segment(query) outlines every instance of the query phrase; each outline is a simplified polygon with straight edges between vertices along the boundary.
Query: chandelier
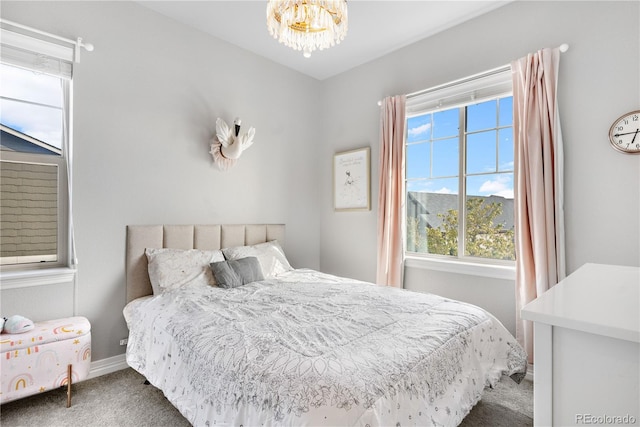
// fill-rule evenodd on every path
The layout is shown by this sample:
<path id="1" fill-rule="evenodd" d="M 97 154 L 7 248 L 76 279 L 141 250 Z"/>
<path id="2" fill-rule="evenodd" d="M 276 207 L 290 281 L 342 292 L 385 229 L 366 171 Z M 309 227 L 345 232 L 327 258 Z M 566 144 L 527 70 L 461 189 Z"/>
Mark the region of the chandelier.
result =
<path id="1" fill-rule="evenodd" d="M 346 0 L 268 0 L 267 7 L 267 26 L 271 35 L 281 43 L 297 50 L 302 50 L 305 57 L 310 57 L 312 51 L 318 49 L 322 50 L 342 41 L 346 35 L 348 25 Z"/>

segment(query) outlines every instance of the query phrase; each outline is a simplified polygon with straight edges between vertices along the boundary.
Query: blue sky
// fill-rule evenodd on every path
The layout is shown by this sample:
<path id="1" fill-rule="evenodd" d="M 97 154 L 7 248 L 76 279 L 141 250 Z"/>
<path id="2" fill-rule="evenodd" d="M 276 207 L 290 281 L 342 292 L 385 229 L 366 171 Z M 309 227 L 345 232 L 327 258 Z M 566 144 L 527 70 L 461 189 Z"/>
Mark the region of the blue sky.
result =
<path id="1" fill-rule="evenodd" d="M 19 68 L 2 64 L 0 68 L 0 77 L 2 81 L 0 88 L 0 96 L 26 100 L 30 103 L 24 103 L 0 98 L 0 123 L 61 149 L 62 127 L 62 90 L 59 78 L 37 73 Z"/>
<path id="2" fill-rule="evenodd" d="M 513 165 L 512 106 L 512 98 L 508 97 L 498 101 L 494 100 L 468 106 L 467 111 L 467 195 L 497 195 L 513 199 L 513 173 L 499 173 L 513 171 Z M 409 191 L 422 191 L 457 194 L 459 185 L 457 176 L 459 163 L 458 118 L 458 108 L 429 114 L 409 118 L 407 125 L 407 186 Z M 504 126 L 510 126 L 503 129 L 495 129 Z"/>

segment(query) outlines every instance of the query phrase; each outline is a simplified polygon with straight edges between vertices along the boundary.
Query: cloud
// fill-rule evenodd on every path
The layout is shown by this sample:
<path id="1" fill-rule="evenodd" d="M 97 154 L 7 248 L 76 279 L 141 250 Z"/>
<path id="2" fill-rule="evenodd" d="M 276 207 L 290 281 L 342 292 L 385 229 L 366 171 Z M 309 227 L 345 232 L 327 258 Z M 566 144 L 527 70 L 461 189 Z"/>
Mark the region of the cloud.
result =
<path id="1" fill-rule="evenodd" d="M 499 170 L 501 171 L 514 170 L 514 161 L 512 160 L 513 161 L 506 162 L 499 165 Z"/>
<path id="2" fill-rule="evenodd" d="M 443 194 L 454 194 L 456 193 L 452 190 L 446 187 L 442 187 L 441 189 L 434 191 L 434 193 Z"/>
<path id="3" fill-rule="evenodd" d="M 430 189 L 432 185 L 432 182 L 428 181 L 418 180 L 420 181 L 411 181 L 407 183 L 407 190 L 409 191 L 420 192 L 431 191 Z"/>
<path id="4" fill-rule="evenodd" d="M 495 180 L 490 180 L 483 182 L 479 189 L 479 193 L 484 193 L 488 195 L 495 195 L 507 198 L 512 198 L 514 197 L 512 181 L 510 175 L 498 175 Z"/>
<path id="5" fill-rule="evenodd" d="M 513 199 L 514 197 L 514 191 L 511 189 L 507 189 L 494 194 L 492 195 L 494 195 L 502 197 L 509 199 Z"/>
<path id="6" fill-rule="evenodd" d="M 2 64 L 0 68 L 0 73 L 3 83 L 0 93 L 5 98 L 0 103 L 0 121 L 4 124 L 30 136 L 60 148 L 62 131 L 62 91 L 59 78 L 37 73 L 19 68 Z M 15 100 L 24 100 L 28 102 L 21 102 Z"/>
<path id="7" fill-rule="evenodd" d="M 408 135 L 412 137 L 414 137 L 426 132 L 430 129 L 431 125 L 430 123 L 428 123 L 408 129 Z"/>

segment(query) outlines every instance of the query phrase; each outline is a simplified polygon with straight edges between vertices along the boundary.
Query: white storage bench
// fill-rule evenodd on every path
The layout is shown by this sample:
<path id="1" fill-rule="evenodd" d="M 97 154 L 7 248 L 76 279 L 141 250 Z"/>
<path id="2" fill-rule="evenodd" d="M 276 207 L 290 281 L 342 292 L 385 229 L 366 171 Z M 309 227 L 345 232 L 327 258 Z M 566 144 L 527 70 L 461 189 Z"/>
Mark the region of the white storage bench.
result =
<path id="1" fill-rule="evenodd" d="M 0 370 L 0 403 L 4 403 L 64 386 L 67 386 L 67 408 L 71 403 L 71 384 L 86 379 L 89 374 L 91 359 L 91 325 L 85 317 L 72 317 L 34 323 L 34 329 L 28 332 L 17 334 L 0 334 L 1 353 Z"/>

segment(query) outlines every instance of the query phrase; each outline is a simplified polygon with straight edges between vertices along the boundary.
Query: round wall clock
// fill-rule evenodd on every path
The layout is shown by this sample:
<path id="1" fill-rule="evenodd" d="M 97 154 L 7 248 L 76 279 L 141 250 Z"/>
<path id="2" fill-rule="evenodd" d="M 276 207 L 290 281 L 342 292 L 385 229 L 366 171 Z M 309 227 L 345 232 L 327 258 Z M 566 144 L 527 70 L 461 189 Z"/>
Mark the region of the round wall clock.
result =
<path id="1" fill-rule="evenodd" d="M 640 109 L 623 115 L 614 121 L 609 131 L 609 140 L 614 149 L 624 153 L 636 154 L 640 154 Z"/>

